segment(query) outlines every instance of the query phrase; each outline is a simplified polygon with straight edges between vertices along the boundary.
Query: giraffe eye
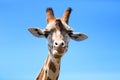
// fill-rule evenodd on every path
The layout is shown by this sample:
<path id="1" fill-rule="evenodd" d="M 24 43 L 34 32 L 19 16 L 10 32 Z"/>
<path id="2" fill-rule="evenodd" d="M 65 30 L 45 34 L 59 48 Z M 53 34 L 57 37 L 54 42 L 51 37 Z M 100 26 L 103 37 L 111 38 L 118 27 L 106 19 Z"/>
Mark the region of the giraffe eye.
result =
<path id="1" fill-rule="evenodd" d="M 72 33 L 68 33 L 69 36 L 72 37 L 70 36 L 74 33 L 70 32 Z"/>
<path id="2" fill-rule="evenodd" d="M 46 38 L 48 37 L 49 33 L 46 33 L 44 34 Z"/>
<path id="3" fill-rule="evenodd" d="M 44 32 L 44 36 L 47 38 L 50 32 L 51 31 L 45 30 Z"/>

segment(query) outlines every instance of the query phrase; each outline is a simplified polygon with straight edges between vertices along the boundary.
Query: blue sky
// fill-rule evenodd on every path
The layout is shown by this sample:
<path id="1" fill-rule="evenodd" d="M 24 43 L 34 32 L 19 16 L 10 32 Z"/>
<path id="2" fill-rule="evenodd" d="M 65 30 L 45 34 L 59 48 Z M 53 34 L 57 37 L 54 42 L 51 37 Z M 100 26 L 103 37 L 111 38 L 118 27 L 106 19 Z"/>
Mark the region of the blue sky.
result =
<path id="1" fill-rule="evenodd" d="M 67 7 L 71 7 L 73 10 L 70 17 L 69 24 L 74 30 L 78 32 L 82 32 L 88 35 L 90 37 L 86 40 L 81 42 L 76 42 L 72 40 L 70 40 L 69 49 L 67 53 L 63 56 L 61 63 L 61 70 L 59 80 L 120 80 L 120 25 L 120 1 L 118 0 L 63 0 L 58 0 L 60 1 L 54 0 L 0 0 L 0 80 L 34 80 L 35 78 L 38 74 L 46 58 L 48 52 L 47 45 L 47 41 L 44 39 L 39 39 L 31 35 L 27 30 L 27 28 L 32 27 L 38 27 L 43 29 L 46 25 L 46 16 L 45 12 L 47 7 L 51 7 L 55 10 L 54 11 L 56 17 L 61 17 L 64 11 Z"/>

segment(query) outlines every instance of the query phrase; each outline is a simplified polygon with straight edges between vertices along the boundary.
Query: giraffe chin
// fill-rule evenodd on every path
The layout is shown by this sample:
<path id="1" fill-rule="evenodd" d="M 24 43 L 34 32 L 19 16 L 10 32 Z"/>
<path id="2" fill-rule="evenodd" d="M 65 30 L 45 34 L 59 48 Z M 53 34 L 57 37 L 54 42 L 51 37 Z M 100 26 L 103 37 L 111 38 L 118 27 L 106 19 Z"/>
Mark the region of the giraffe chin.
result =
<path id="1" fill-rule="evenodd" d="M 54 58 L 59 59 L 63 56 L 59 54 L 54 54 Z"/>

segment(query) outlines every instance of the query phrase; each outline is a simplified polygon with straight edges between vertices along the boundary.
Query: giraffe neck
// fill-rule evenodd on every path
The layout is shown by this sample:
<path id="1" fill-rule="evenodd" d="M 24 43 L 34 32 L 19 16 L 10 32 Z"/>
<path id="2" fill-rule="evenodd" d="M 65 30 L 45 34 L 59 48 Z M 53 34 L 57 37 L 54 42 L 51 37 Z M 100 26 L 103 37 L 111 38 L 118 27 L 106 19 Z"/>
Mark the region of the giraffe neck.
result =
<path id="1" fill-rule="evenodd" d="M 60 58 L 58 59 L 56 59 L 49 53 L 44 65 L 43 66 L 39 75 L 38 76 L 36 80 L 58 80 L 60 69 Z"/>

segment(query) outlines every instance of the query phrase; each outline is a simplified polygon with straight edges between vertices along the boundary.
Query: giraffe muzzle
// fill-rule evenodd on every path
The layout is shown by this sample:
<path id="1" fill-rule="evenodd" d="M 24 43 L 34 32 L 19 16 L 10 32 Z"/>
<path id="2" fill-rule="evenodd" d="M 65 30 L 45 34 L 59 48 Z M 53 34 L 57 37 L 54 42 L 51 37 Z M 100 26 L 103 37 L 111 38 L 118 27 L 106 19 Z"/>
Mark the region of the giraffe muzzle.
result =
<path id="1" fill-rule="evenodd" d="M 55 48 L 61 48 L 65 47 L 65 42 L 63 41 L 54 41 L 53 45 L 54 45 Z"/>
<path id="2" fill-rule="evenodd" d="M 63 41 L 54 41 L 54 45 L 53 43 L 54 47 L 53 46 L 54 50 L 55 50 L 59 53 L 61 54 L 62 52 L 63 54 L 66 48 L 65 47 L 65 42 Z"/>

